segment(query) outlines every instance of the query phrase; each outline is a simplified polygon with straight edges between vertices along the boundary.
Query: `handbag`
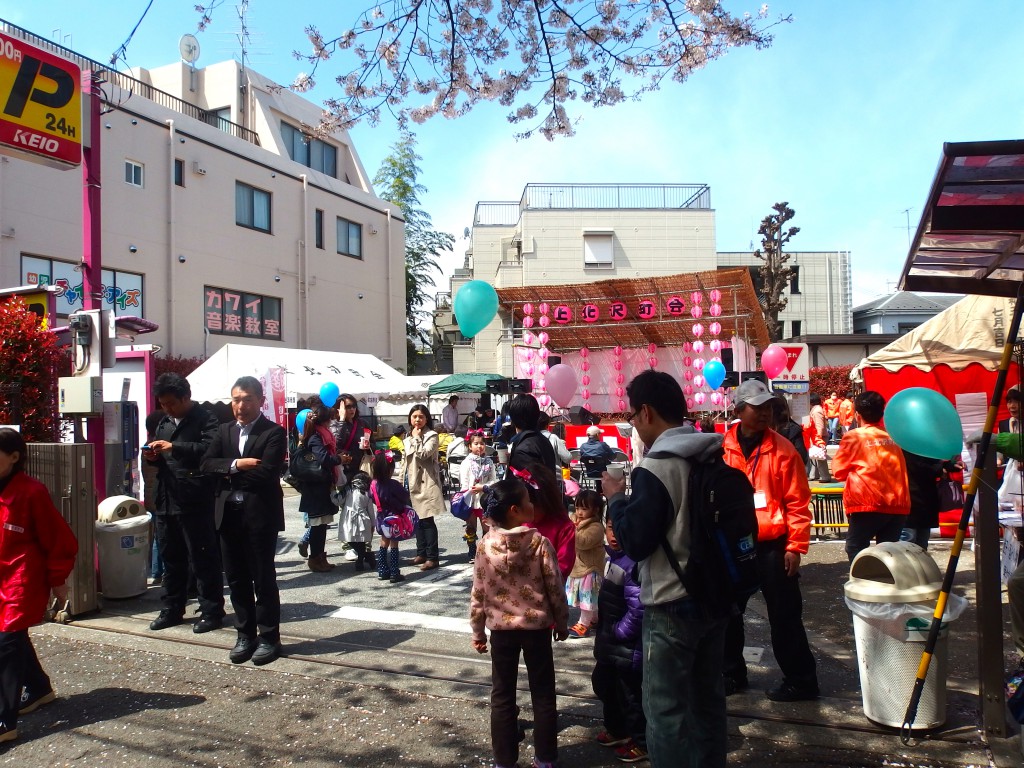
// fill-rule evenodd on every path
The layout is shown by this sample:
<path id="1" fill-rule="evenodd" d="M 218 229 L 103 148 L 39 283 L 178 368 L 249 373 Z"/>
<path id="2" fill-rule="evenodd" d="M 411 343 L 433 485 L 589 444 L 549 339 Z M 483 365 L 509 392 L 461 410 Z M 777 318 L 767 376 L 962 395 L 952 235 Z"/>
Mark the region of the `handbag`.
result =
<path id="1" fill-rule="evenodd" d="M 295 479 L 301 482 L 325 482 L 328 478 L 327 473 L 322 467 L 319 460 L 311 449 L 300 446 L 292 454 L 289 465 L 289 473 Z"/>
<path id="2" fill-rule="evenodd" d="M 451 512 L 454 516 L 463 521 L 467 521 L 472 513 L 472 492 L 468 491 L 459 491 L 452 497 L 451 504 Z"/>
<path id="3" fill-rule="evenodd" d="M 415 535 L 419 520 L 418 514 L 411 506 L 407 506 L 399 512 L 387 514 L 379 521 L 379 530 L 382 537 L 396 541 L 403 541 L 411 538 Z M 376 487 L 372 488 L 374 502 L 378 510 L 382 510 Z"/>

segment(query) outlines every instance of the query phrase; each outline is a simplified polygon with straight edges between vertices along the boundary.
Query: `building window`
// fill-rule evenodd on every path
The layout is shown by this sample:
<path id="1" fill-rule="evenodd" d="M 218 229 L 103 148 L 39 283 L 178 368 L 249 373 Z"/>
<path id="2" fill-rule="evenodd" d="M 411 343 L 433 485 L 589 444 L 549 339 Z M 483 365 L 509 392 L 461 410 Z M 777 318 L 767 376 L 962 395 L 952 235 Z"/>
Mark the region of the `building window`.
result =
<path id="1" fill-rule="evenodd" d="M 584 231 L 583 235 L 584 251 L 584 267 L 613 267 L 613 233 L 609 231 Z"/>
<path id="2" fill-rule="evenodd" d="M 790 293 L 792 295 L 800 295 L 799 282 L 799 265 L 794 265 L 790 267 L 792 272 L 789 283 Z"/>
<path id="3" fill-rule="evenodd" d="M 791 323 L 791 336 L 796 337 L 800 336 L 802 332 L 802 321 L 798 320 L 792 320 Z"/>
<path id="4" fill-rule="evenodd" d="M 765 293 L 764 279 L 761 274 L 759 266 L 750 266 L 748 269 L 756 295 L 760 298 L 764 297 Z"/>
<path id="5" fill-rule="evenodd" d="M 124 179 L 127 184 L 138 187 L 144 187 L 144 165 L 127 159 L 125 162 L 125 170 Z"/>
<path id="6" fill-rule="evenodd" d="M 245 227 L 269 233 L 271 229 L 271 197 L 270 193 L 236 181 L 236 224 Z"/>
<path id="7" fill-rule="evenodd" d="M 320 209 L 315 209 L 315 247 L 319 249 L 324 249 L 324 211 Z"/>
<path id="8" fill-rule="evenodd" d="M 213 334 L 276 340 L 281 340 L 281 299 L 222 288 L 208 286 L 204 287 L 204 323 L 207 330 Z"/>
<path id="9" fill-rule="evenodd" d="M 337 220 L 337 253 L 356 258 L 362 259 L 361 240 L 361 232 L 362 228 L 360 224 L 338 217 Z"/>
<path id="10" fill-rule="evenodd" d="M 184 187 L 184 161 L 181 159 L 174 159 L 174 184 L 178 186 Z"/>
<path id="11" fill-rule="evenodd" d="M 290 158 L 296 162 L 332 177 L 337 178 L 337 148 L 328 143 L 310 136 L 288 123 L 282 121 L 281 126 L 282 140 Z"/>
<path id="12" fill-rule="evenodd" d="M 21 257 L 21 285 L 52 285 L 56 287 L 55 309 L 58 316 L 65 316 L 83 308 L 83 289 L 81 272 L 77 270 L 77 264 L 26 254 Z M 144 278 L 142 274 L 118 270 L 102 269 L 101 277 L 102 308 L 112 310 L 116 316 L 127 316 L 144 317 L 143 294 Z"/>
<path id="13" fill-rule="evenodd" d="M 208 113 L 210 124 L 224 132 L 232 133 L 231 116 L 231 107 L 223 107 L 223 108 L 212 110 Z"/>

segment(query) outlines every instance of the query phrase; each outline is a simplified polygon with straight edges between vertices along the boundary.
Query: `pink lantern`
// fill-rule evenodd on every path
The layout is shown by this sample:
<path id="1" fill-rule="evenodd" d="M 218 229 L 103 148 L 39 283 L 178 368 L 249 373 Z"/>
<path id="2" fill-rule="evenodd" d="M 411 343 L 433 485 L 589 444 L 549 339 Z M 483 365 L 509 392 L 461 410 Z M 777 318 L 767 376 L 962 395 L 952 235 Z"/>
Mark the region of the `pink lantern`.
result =
<path id="1" fill-rule="evenodd" d="M 717 336 L 721 333 L 722 329 L 721 323 L 714 321 L 709 326 L 709 330 L 712 335 Z"/>
<path id="2" fill-rule="evenodd" d="M 542 360 L 547 360 L 550 353 L 547 347 L 541 347 L 537 352 L 538 357 Z"/>
<path id="3" fill-rule="evenodd" d="M 683 344 L 683 348 L 684 352 L 688 352 L 692 351 L 692 344 L 689 342 L 684 342 Z"/>
<path id="4" fill-rule="evenodd" d="M 583 374 L 581 378 L 581 384 L 584 386 L 588 386 L 590 383 L 591 379 L 589 375 L 587 374 Z"/>
<path id="5" fill-rule="evenodd" d="M 704 369 L 705 364 L 705 360 L 702 358 L 698 358 L 693 361 L 693 367 L 699 371 Z"/>
<path id="6" fill-rule="evenodd" d="M 613 349 L 612 352 L 616 357 L 621 356 L 623 350 L 622 350 L 621 346 L 616 345 Z"/>
<path id="7" fill-rule="evenodd" d="M 718 339 L 714 339 L 710 342 L 709 346 L 712 351 L 716 353 L 720 353 L 723 347 L 722 341 Z"/>
<path id="8" fill-rule="evenodd" d="M 583 308 L 581 312 L 582 318 L 585 322 L 590 323 L 596 322 L 600 317 L 600 310 L 598 306 L 589 302 Z"/>
<path id="9" fill-rule="evenodd" d="M 550 339 L 549 335 L 546 331 L 542 331 L 538 334 L 538 338 L 541 344 L 546 346 Z"/>
<path id="10" fill-rule="evenodd" d="M 548 374 L 549 366 L 545 363 L 541 363 L 538 368 L 538 372 L 542 375 Z M 541 386 L 542 390 L 544 388 L 542 382 Z"/>
<path id="11" fill-rule="evenodd" d="M 625 376 L 620 373 L 616 375 L 615 380 L 616 384 L 622 385 L 625 381 Z"/>
<path id="12" fill-rule="evenodd" d="M 555 307 L 554 314 L 555 321 L 559 324 L 564 325 L 570 323 L 572 319 L 572 309 L 566 305 L 560 305 Z"/>
<path id="13" fill-rule="evenodd" d="M 624 389 L 621 387 L 616 387 L 614 391 L 615 395 L 620 398 L 623 397 L 624 393 Z"/>
<path id="14" fill-rule="evenodd" d="M 668 314 L 672 316 L 681 316 L 685 310 L 685 304 L 682 298 L 677 295 L 673 295 L 666 300 L 665 307 Z"/>
<path id="15" fill-rule="evenodd" d="M 710 399 L 712 403 L 717 406 L 721 406 L 723 397 L 722 394 L 716 391 L 711 394 Z"/>
<path id="16" fill-rule="evenodd" d="M 686 368 L 691 366 L 693 362 L 693 358 L 689 356 L 685 356 L 682 360 L 683 364 Z"/>
<path id="17" fill-rule="evenodd" d="M 536 341 L 537 337 L 533 332 L 529 331 L 525 331 L 523 334 L 523 342 L 528 345 L 532 345 Z"/>
<path id="18" fill-rule="evenodd" d="M 617 405 L 619 413 L 620 412 L 625 412 L 627 407 L 627 404 L 621 399 L 619 399 Z"/>
<path id="19" fill-rule="evenodd" d="M 540 303 L 538 309 L 540 315 L 545 315 L 549 314 L 550 308 L 547 303 Z"/>
<path id="20" fill-rule="evenodd" d="M 528 364 L 523 367 L 523 371 L 527 378 L 532 378 L 535 372 L 535 366 L 532 364 Z"/>
<path id="21" fill-rule="evenodd" d="M 709 308 L 709 311 L 712 316 L 717 317 L 721 315 L 722 311 L 721 305 L 717 303 L 712 303 Z"/>
<path id="22" fill-rule="evenodd" d="M 586 347 L 582 347 L 579 352 L 581 358 L 586 359 L 589 355 L 589 349 Z"/>
<path id="23" fill-rule="evenodd" d="M 693 351 L 698 354 L 702 354 L 704 350 L 705 346 L 703 341 L 698 340 L 693 343 Z"/>
<path id="24" fill-rule="evenodd" d="M 646 320 L 653 319 L 657 314 L 657 306 L 652 300 L 641 300 L 638 305 L 637 313 L 640 318 Z"/>
<path id="25" fill-rule="evenodd" d="M 700 323 L 694 323 L 691 329 L 694 336 L 698 338 L 703 334 L 704 330 L 704 326 Z"/>
<path id="26" fill-rule="evenodd" d="M 585 372 L 590 370 L 590 363 L 586 360 L 585 360 L 581 362 L 580 366 L 581 370 Z"/>
<path id="27" fill-rule="evenodd" d="M 706 402 L 706 397 L 705 393 L 701 392 L 697 392 L 694 396 L 694 400 L 697 405 L 702 405 Z"/>
<path id="28" fill-rule="evenodd" d="M 536 381 L 536 389 L 541 392 L 546 391 L 546 379 L 542 376 Z M 541 371 L 540 374 L 546 373 L 546 371 Z"/>
<path id="29" fill-rule="evenodd" d="M 543 394 L 538 397 L 538 403 L 542 408 L 546 408 L 550 405 L 552 401 L 550 396 L 546 394 Z"/>
<path id="30" fill-rule="evenodd" d="M 624 302 L 617 301 L 611 303 L 609 307 L 609 318 L 616 321 L 622 321 L 628 318 L 628 308 Z"/>
<path id="31" fill-rule="evenodd" d="M 684 393 L 688 396 L 693 394 L 693 389 L 692 385 L 688 384 L 683 388 Z"/>
<path id="32" fill-rule="evenodd" d="M 694 376 L 693 371 L 688 369 L 683 373 L 684 377 L 688 382 L 693 380 Z"/>
<path id="33" fill-rule="evenodd" d="M 691 293 L 691 303 L 695 305 L 701 304 L 703 299 L 703 294 L 699 291 L 695 291 Z"/>
<path id="34" fill-rule="evenodd" d="M 529 359 L 528 357 L 529 349 L 525 347 L 518 347 L 517 350 L 517 355 L 520 360 L 525 360 Z"/>
<path id="35" fill-rule="evenodd" d="M 702 317 L 703 313 L 702 307 L 698 304 L 694 304 L 691 308 L 691 315 L 694 319 L 698 319 Z"/>
<path id="36" fill-rule="evenodd" d="M 649 354 L 655 354 L 657 350 L 657 345 L 653 343 L 652 343 L 648 345 L 648 350 Z"/>
<path id="37" fill-rule="evenodd" d="M 522 308 L 523 314 L 526 315 L 531 315 L 534 309 L 532 303 L 525 303 Z"/>
<path id="38" fill-rule="evenodd" d="M 658 361 L 657 357 L 653 355 L 649 357 L 649 365 L 652 369 L 657 367 Z"/>
<path id="39" fill-rule="evenodd" d="M 581 393 L 581 395 L 584 400 L 588 400 L 591 396 L 590 390 L 588 388 L 584 388 Z"/>
<path id="40" fill-rule="evenodd" d="M 694 406 L 694 400 L 691 398 L 687 398 L 686 401 L 687 406 L 688 410 L 692 410 Z"/>
<path id="41" fill-rule="evenodd" d="M 767 375 L 769 379 L 775 379 L 788 366 L 788 354 L 782 347 L 776 344 L 771 344 L 762 352 L 761 361 L 761 367 Z"/>
<path id="42" fill-rule="evenodd" d="M 709 292 L 709 296 L 712 302 L 719 302 L 722 297 L 722 292 L 718 289 L 713 289 Z"/>
<path id="43" fill-rule="evenodd" d="M 527 316 L 523 318 L 522 323 L 525 328 L 529 328 L 533 327 L 534 323 L 534 318 L 531 316 Z"/>
<path id="44" fill-rule="evenodd" d="M 541 315 L 539 319 L 539 325 L 544 328 L 549 327 L 550 323 L 550 318 L 546 315 Z"/>
<path id="45" fill-rule="evenodd" d="M 617 371 L 621 371 L 623 366 L 623 364 L 621 360 L 617 359 L 613 361 L 613 368 Z"/>
<path id="46" fill-rule="evenodd" d="M 695 375 L 693 379 L 693 383 L 695 387 L 699 388 L 704 386 L 705 381 L 703 376 L 699 375 Z"/>

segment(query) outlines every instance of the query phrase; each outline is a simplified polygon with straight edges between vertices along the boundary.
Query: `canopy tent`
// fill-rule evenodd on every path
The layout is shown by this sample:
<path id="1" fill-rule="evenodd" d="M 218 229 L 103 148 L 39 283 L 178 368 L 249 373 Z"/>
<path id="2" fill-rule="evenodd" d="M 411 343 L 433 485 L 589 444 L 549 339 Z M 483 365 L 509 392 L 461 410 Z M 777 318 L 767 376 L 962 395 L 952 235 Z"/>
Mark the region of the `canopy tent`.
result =
<path id="1" fill-rule="evenodd" d="M 389 399 L 426 397 L 428 386 L 438 377 L 428 376 L 411 377 L 403 375 L 372 354 L 268 347 L 228 343 L 188 376 L 194 400 L 212 402 L 229 400 L 232 383 L 241 376 L 262 374 L 274 366 L 285 370 L 285 391 L 287 395 L 300 397 L 318 393 L 322 384 L 333 381 L 342 392 L 361 398 L 369 395 Z"/>
<path id="2" fill-rule="evenodd" d="M 469 393 L 482 394 L 487 391 L 486 383 L 490 380 L 503 380 L 507 378 L 498 374 L 476 373 L 461 373 L 450 375 L 430 385 L 428 391 L 429 396 L 448 394 Z"/>

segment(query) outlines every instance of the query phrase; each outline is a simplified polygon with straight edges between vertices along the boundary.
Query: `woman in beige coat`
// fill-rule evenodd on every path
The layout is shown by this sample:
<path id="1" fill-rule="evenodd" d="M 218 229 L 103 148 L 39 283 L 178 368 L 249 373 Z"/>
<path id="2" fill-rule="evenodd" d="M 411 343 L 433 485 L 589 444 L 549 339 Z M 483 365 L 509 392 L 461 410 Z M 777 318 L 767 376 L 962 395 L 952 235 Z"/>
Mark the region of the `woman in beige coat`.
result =
<path id="1" fill-rule="evenodd" d="M 434 516 L 446 510 L 440 477 L 440 468 L 438 454 L 439 444 L 438 435 L 433 429 L 433 420 L 425 404 L 416 404 L 409 413 L 410 432 L 404 440 L 405 451 L 399 471 L 399 478 L 409 489 L 412 505 L 420 518 L 416 531 L 416 556 L 412 563 L 421 565 L 421 570 L 425 571 L 437 568 L 439 563 L 438 534 Z"/>

